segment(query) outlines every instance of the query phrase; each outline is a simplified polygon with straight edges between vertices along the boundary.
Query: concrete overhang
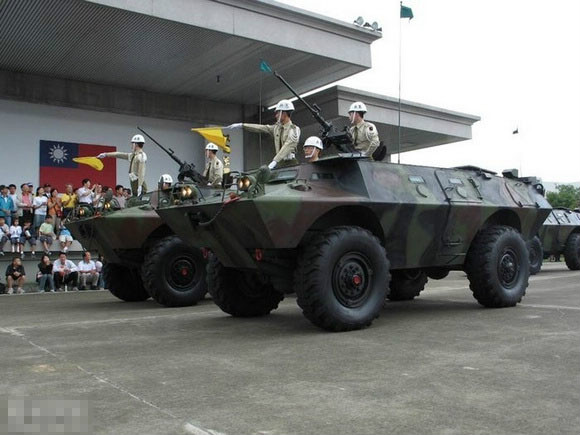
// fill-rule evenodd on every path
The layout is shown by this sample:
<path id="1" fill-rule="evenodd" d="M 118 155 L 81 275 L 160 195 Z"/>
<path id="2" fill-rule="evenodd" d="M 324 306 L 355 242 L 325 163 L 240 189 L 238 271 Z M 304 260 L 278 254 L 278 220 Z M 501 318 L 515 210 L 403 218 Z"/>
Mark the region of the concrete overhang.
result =
<path id="1" fill-rule="evenodd" d="M 473 124 L 482 118 L 478 116 L 462 113 L 409 101 L 401 100 L 401 152 L 410 151 L 470 139 L 472 135 L 471 130 Z M 349 124 L 347 112 L 351 104 L 356 101 L 363 101 L 366 105 L 368 110 L 365 119 L 375 124 L 378 130 L 380 138 L 386 143 L 389 155 L 397 152 L 398 136 L 399 100 L 395 98 L 341 86 L 334 86 L 310 95 L 304 99 L 311 104 L 315 102 L 320 106 L 324 118 L 333 122 L 334 126 L 340 129 Z M 301 140 L 311 135 L 319 134 L 320 129 L 318 124 L 300 102 L 295 102 L 297 110 L 293 117 L 293 121 L 302 128 Z"/>
<path id="2" fill-rule="evenodd" d="M 196 96 L 203 99 L 235 103 L 254 104 L 261 102 L 266 105 L 290 94 L 274 77 L 259 71 L 259 62 L 265 59 L 302 93 L 318 88 L 371 67 L 370 43 L 382 36 L 374 32 L 273 1 L 239 0 L 2 0 L 0 6 L 0 69 L 11 71 L 142 90 L 163 94 Z"/>

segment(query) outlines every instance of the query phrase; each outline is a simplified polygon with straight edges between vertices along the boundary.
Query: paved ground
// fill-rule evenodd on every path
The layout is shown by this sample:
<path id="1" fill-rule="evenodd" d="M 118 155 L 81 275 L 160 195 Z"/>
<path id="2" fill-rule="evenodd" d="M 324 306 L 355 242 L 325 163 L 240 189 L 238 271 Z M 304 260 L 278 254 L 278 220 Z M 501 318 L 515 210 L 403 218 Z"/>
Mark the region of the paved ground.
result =
<path id="1" fill-rule="evenodd" d="M 508 434 L 576 434 L 580 425 L 580 272 L 570 272 L 561 264 L 547 264 L 541 274 L 533 277 L 524 303 L 513 309 L 481 309 L 467 290 L 467 279 L 459 272 L 440 282 L 432 281 L 417 301 L 386 304 L 381 317 L 368 330 L 333 335 L 317 329 L 304 319 L 293 298 L 287 298 L 273 315 L 258 319 L 234 319 L 220 312 L 209 299 L 197 306 L 178 309 L 161 308 L 151 301 L 131 304 L 118 301 L 107 292 L 0 296 L 0 394 L 7 398 L 25 397 L 90 400 L 95 433 L 112 434 L 224 433 L 229 434 L 423 434 L 503 433 Z"/>

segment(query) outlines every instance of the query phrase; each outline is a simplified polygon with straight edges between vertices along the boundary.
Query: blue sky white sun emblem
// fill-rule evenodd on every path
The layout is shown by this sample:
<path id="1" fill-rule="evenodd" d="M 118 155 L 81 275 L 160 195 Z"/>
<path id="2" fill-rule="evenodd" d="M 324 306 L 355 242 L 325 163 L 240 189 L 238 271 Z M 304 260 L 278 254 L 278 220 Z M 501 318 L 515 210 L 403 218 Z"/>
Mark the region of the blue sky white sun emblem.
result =
<path id="1" fill-rule="evenodd" d="M 55 163 L 61 164 L 65 162 L 68 158 L 68 153 L 67 149 L 63 146 L 59 144 L 55 144 L 50 148 L 49 152 L 49 156 L 51 160 Z"/>

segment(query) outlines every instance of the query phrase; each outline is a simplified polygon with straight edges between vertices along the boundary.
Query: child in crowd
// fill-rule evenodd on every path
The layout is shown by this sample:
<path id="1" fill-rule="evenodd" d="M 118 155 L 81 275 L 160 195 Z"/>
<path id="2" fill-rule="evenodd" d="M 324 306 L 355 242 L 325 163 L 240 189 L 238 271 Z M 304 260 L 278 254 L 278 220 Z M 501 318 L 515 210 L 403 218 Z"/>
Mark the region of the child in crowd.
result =
<path id="1" fill-rule="evenodd" d="M 10 237 L 10 231 L 9 227 L 5 222 L 5 218 L 2 216 L 0 216 L 0 256 L 4 256 L 4 246 L 9 239 Z"/>
<path id="2" fill-rule="evenodd" d="M 24 246 L 27 241 L 30 245 L 31 251 L 31 258 L 35 258 L 36 240 L 35 234 L 32 228 L 32 223 L 28 221 L 25 221 L 22 229 L 22 233 L 20 241 L 21 247 L 21 258 L 24 258 L 25 254 L 24 253 Z"/>
<path id="3" fill-rule="evenodd" d="M 15 218 L 9 230 L 10 232 L 10 237 L 12 249 L 12 253 L 22 253 L 20 241 L 21 236 L 22 232 L 22 229 L 19 224 L 19 219 Z"/>
<path id="4" fill-rule="evenodd" d="M 52 222 L 52 216 L 48 215 L 45 218 L 45 222 L 40 226 L 39 231 L 39 239 L 44 247 L 44 254 L 51 255 L 50 248 L 56 235 L 54 233 L 54 228 Z"/>
<path id="5" fill-rule="evenodd" d="M 61 222 L 59 236 L 60 245 L 61 249 L 62 252 L 67 253 L 67 252 L 73 241 L 73 238 L 69 230 L 63 225 L 62 220 Z"/>

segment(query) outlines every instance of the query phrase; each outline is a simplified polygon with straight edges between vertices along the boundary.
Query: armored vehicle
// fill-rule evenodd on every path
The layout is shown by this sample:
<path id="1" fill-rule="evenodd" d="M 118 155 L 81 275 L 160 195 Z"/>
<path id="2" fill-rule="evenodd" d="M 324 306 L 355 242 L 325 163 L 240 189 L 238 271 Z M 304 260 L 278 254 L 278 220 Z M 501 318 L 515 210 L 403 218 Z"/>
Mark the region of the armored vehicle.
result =
<path id="1" fill-rule="evenodd" d="M 183 242 L 159 217 L 153 208 L 167 203 L 178 196 L 186 204 L 206 195 L 211 195 L 213 189 L 200 186 L 204 184 L 193 166 L 176 158 L 171 149 L 167 150 L 162 147 L 180 166 L 178 181 L 170 190 L 149 192 L 127 200 L 127 208 L 120 208 L 116 199 L 112 195 L 106 196 L 96 207 L 80 204 L 66 223 L 73 236 L 88 250 L 96 250 L 104 256 L 105 262 L 103 272 L 107 287 L 113 295 L 125 301 L 142 301 L 151 297 L 163 306 L 185 306 L 194 304 L 207 294 L 206 278 L 206 259 L 201 250 Z M 142 130 L 141 131 L 159 145 L 151 136 Z"/>
<path id="2" fill-rule="evenodd" d="M 452 270 L 466 270 L 473 296 L 485 307 L 515 306 L 525 294 L 529 275 L 529 256 L 525 241 L 535 235 L 552 208 L 543 197 L 543 188 L 535 178 L 518 178 L 515 170 L 505 171 L 503 178 L 477 167 L 461 167 L 448 169 L 387 163 L 367 158 L 356 153 L 348 130 L 338 131 L 321 116 L 318 106 L 311 106 L 298 95 L 284 79 L 273 72 L 307 108 L 321 125 L 324 146 L 337 148 L 338 154 L 317 161 L 271 171 L 266 167 L 238 177 L 237 189 L 195 204 L 174 204 L 156 209 L 163 221 L 188 244 L 212 251 L 207 270 L 208 289 L 215 303 L 225 312 L 235 316 L 261 316 L 274 310 L 286 294 L 295 292 L 304 315 L 317 326 L 334 332 L 365 328 L 379 315 L 385 299 L 409 300 L 419 295 L 429 278 L 442 279 Z"/>
<path id="3" fill-rule="evenodd" d="M 419 295 L 429 278 L 442 279 L 452 270 L 465 270 L 474 296 L 485 307 L 507 307 L 519 303 L 528 285 L 529 261 L 525 240 L 536 234 L 551 208 L 534 185 L 534 180 L 503 178 L 474 167 L 446 169 L 376 162 L 350 154 L 343 154 L 319 161 L 273 171 L 265 169 L 239 178 L 237 191 L 199 204 L 172 206 L 156 209 L 163 221 L 185 241 L 193 246 L 207 248 L 213 253 L 207 268 L 208 289 L 214 301 L 225 312 L 235 316 L 256 316 L 266 314 L 277 307 L 285 294 L 294 292 L 305 316 L 319 327 L 335 331 L 358 329 L 369 325 L 379 315 L 385 299 L 409 300 Z"/>
<path id="4" fill-rule="evenodd" d="M 571 210 L 564 208 L 555 208 L 548 216 L 546 220 L 540 229 L 538 235 L 534 236 L 528 243 L 528 247 L 530 252 L 530 274 L 536 274 L 541 270 L 543 259 L 546 259 L 553 255 L 558 257 L 563 254 L 566 264 L 570 270 L 580 270 L 580 212 Z"/>

